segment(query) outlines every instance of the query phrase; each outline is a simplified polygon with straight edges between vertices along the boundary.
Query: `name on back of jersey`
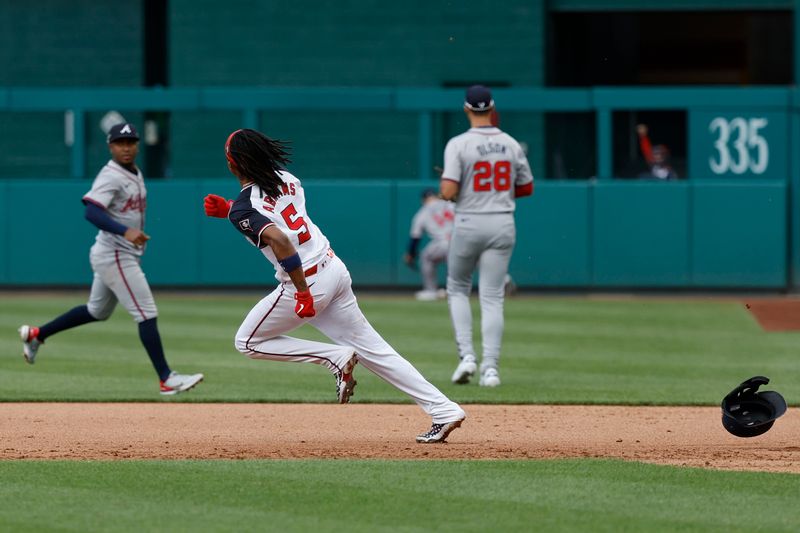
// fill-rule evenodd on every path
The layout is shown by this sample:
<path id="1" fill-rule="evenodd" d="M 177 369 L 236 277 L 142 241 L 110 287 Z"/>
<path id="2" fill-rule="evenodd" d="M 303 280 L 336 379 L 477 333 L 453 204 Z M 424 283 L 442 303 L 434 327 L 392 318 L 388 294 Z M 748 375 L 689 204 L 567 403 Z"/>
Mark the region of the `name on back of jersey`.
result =
<path id="1" fill-rule="evenodd" d="M 296 195 L 295 183 L 283 183 L 281 187 L 281 196 L 289 195 L 293 196 Z M 266 195 L 263 199 L 263 206 L 265 210 L 273 214 L 277 200 Z"/>
<path id="2" fill-rule="evenodd" d="M 508 146 L 498 143 L 489 142 L 484 144 L 475 146 L 477 150 L 481 156 L 486 156 L 492 154 L 505 154 Z"/>

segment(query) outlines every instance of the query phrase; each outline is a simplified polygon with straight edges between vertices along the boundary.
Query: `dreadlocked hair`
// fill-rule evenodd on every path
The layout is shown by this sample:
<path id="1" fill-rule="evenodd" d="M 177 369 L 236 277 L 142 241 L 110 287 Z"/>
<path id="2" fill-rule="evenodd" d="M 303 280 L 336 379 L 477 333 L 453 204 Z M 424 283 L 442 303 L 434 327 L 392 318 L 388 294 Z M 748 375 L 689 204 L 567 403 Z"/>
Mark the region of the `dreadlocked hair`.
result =
<path id="1" fill-rule="evenodd" d="M 239 171 L 248 179 L 254 181 L 270 198 L 276 198 L 282 194 L 283 181 L 278 174 L 290 163 L 288 143 L 270 138 L 259 132 L 251 129 L 242 129 L 231 138 L 228 149 L 229 154 Z"/>

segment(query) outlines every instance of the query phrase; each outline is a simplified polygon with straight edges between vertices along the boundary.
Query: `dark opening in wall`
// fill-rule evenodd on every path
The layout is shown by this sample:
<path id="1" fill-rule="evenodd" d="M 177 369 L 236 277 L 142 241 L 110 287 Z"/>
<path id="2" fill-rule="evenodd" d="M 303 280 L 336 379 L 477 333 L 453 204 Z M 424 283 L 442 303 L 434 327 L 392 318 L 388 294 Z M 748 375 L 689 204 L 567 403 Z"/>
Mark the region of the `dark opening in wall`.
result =
<path id="1" fill-rule="evenodd" d="M 547 84 L 553 86 L 631 85 L 716 85 L 720 84 L 747 85 L 791 84 L 793 54 L 792 13 L 788 11 L 693 12 L 640 12 L 554 13 L 551 17 L 548 52 Z"/>
<path id="2" fill-rule="evenodd" d="M 149 87 L 158 86 L 166 87 L 169 83 L 168 12 L 169 4 L 168 0 L 144 0 L 143 7 L 144 54 L 143 52 L 144 85 Z M 165 177 L 171 174 L 168 165 L 170 113 L 158 111 L 149 111 L 144 113 L 142 128 L 140 134 L 143 153 L 143 171 L 146 177 Z"/>
<path id="3" fill-rule="evenodd" d="M 658 173 L 646 159 L 642 142 L 642 134 L 646 137 L 652 148 L 661 151 L 661 169 L 668 167 L 672 169 L 669 179 L 687 179 L 686 112 L 681 110 L 663 110 L 654 111 L 641 110 L 613 112 L 613 168 L 614 176 L 620 178 L 667 179 L 665 175 Z"/>

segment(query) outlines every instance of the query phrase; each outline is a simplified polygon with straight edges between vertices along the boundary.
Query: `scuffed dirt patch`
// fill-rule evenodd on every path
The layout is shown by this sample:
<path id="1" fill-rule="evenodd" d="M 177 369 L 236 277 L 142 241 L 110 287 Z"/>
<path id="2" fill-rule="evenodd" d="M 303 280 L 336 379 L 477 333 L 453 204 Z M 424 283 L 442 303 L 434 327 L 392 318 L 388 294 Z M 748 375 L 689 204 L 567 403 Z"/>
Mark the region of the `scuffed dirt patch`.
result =
<path id="1" fill-rule="evenodd" d="M 616 458 L 663 464 L 722 469 L 800 473 L 800 418 L 793 408 L 764 436 L 743 440 L 727 433 L 721 426 L 719 407 L 673 407 L 465 405 L 469 417 L 461 428 L 452 433 L 446 445 L 421 445 L 414 442 L 414 436 L 428 428 L 430 420 L 414 405 L 346 405 L 292 404 L 0 403 L 0 459 L 196 459 L 311 458 L 484 459 Z"/>
<path id="2" fill-rule="evenodd" d="M 745 306 L 753 315 L 764 330 L 769 332 L 792 331 L 796 331 L 800 330 L 800 299 L 783 299 L 770 298 L 766 299 L 753 299 L 745 301 Z"/>

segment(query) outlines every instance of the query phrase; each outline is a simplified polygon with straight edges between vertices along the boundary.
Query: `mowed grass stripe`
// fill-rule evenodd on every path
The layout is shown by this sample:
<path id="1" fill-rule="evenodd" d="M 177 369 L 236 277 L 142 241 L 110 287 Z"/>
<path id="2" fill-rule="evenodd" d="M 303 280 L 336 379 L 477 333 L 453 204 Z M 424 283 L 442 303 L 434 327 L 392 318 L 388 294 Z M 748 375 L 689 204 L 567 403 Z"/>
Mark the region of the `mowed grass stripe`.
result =
<path id="1" fill-rule="evenodd" d="M 508 300 L 501 367 L 502 387 L 491 390 L 448 382 L 456 362 L 456 351 L 446 302 L 418 302 L 408 297 L 391 297 L 363 294 L 358 297 L 363 310 L 380 334 L 447 395 L 464 403 L 582 403 L 716 405 L 735 385 L 754 375 L 766 375 L 791 404 L 797 404 L 800 393 L 800 365 L 796 365 L 800 333 L 764 333 L 741 304 L 732 300 L 664 300 L 650 299 L 608 300 L 567 297 L 521 297 Z M 0 301 L 0 359 L 0 401 L 42 400 L 69 401 L 159 401 L 156 378 L 138 338 L 136 324 L 120 307 L 110 320 L 67 331 L 47 340 L 34 367 L 24 365 L 16 329 L 22 323 L 41 324 L 86 299 L 82 294 L 35 295 L 5 293 Z M 324 369 L 313 366 L 249 360 L 233 349 L 233 338 L 244 316 L 265 293 L 252 295 L 156 294 L 160 312 L 159 323 L 168 360 L 180 372 L 206 372 L 207 381 L 195 390 L 169 401 L 333 402 L 333 379 Z M 361 367 L 356 402 L 409 402 L 405 396 Z M 480 354 L 480 317 L 477 300 L 473 300 L 475 347 Z M 308 325 L 291 334 L 319 341 L 326 338 Z"/>
<path id="2" fill-rule="evenodd" d="M 41 461 L 0 462 L 0 530 L 29 531 L 233 531 L 549 531 L 699 531 L 788 532 L 800 529 L 800 508 L 794 504 L 800 485 L 800 475 L 709 471 L 602 460 L 516 461 L 302 461 L 131 461 L 127 462 Z"/>

